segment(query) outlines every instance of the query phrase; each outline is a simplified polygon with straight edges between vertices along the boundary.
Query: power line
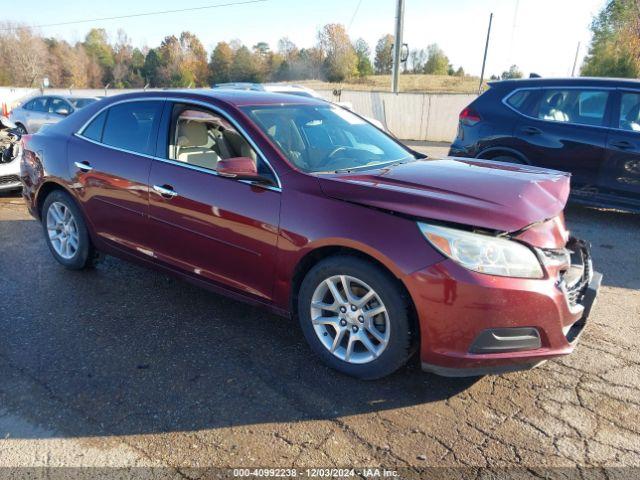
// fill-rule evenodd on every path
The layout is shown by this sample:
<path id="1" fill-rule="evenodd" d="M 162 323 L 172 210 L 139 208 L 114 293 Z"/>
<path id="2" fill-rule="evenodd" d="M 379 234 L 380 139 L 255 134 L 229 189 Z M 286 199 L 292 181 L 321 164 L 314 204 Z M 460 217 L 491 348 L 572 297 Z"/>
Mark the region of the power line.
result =
<path id="1" fill-rule="evenodd" d="M 348 26 L 347 31 L 349 31 L 350 30 L 355 19 L 357 15 L 363 0 L 359 0 L 359 1 L 353 14 Z"/>
<path id="2" fill-rule="evenodd" d="M 193 11 L 231 6 L 260 3 L 269 1 L 267 0 L 247 0 L 243 1 L 233 2 L 205 6 L 161 11 L 146 12 L 134 14 L 89 19 L 40 25 L 31 26 L 31 28 L 41 28 L 86 23 L 129 18 L 147 16 L 168 14 L 171 13 L 180 13 L 189 11 Z M 1 28 L 0 31 L 13 30 L 20 27 Z"/>

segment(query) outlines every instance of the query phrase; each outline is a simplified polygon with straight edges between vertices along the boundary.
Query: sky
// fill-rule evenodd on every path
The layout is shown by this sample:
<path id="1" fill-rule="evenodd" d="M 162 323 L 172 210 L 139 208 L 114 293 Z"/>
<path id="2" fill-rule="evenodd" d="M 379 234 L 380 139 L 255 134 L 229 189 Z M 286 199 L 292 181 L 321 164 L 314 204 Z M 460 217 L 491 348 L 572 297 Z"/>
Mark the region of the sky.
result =
<path id="1" fill-rule="evenodd" d="M 466 72 L 475 75 L 480 74 L 489 14 L 494 13 L 493 25 L 487 62 L 487 76 L 498 74 L 516 63 L 526 75 L 534 72 L 546 77 L 570 75 L 577 47 L 581 43 L 579 62 L 587 52 L 590 39 L 589 26 L 593 16 L 602 8 L 606 0 L 406 0 L 404 41 L 412 50 L 436 43 L 443 49 L 455 67 L 462 66 Z M 394 32 L 396 0 L 267 0 L 260 3 L 230 6 L 187 12 L 41 28 L 40 33 L 74 42 L 81 40 L 91 27 L 105 28 L 114 40 L 119 27 L 124 29 L 135 46 L 157 46 L 165 36 L 188 30 L 198 35 L 209 52 L 218 41 L 238 39 L 249 46 L 265 40 L 275 49 L 279 38 L 287 36 L 300 47 L 311 46 L 316 42 L 317 30 L 327 23 L 343 23 L 352 39 L 363 37 L 374 50 L 378 37 Z M 3 20 L 38 25 L 165 10 L 229 3 L 238 0 L 187 0 L 180 2 L 173 0 L 113 0 L 88 4 L 86 0 L 67 0 L 56 2 L 48 0 L 30 0 L 27 7 L 14 6 L 3 14 Z"/>

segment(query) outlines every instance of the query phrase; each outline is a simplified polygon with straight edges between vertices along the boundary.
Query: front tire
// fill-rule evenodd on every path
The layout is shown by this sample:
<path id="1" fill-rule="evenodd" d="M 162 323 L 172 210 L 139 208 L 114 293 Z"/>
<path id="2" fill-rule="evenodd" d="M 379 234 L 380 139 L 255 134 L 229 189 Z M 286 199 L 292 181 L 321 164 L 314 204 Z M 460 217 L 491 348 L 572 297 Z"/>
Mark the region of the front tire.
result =
<path id="1" fill-rule="evenodd" d="M 97 260 L 96 252 L 91 242 L 83 215 L 72 197 L 67 193 L 60 190 L 54 190 L 45 199 L 42 210 L 42 224 L 47 244 L 54 258 L 65 267 L 72 270 L 80 270 L 94 266 Z"/>
<path id="2" fill-rule="evenodd" d="M 395 279 L 384 270 L 371 262 L 351 256 L 334 256 L 321 261 L 309 271 L 302 282 L 298 299 L 298 316 L 305 338 L 315 352 L 329 366 L 342 373 L 362 379 L 376 379 L 389 375 L 405 364 L 411 353 L 411 328 L 409 303 Z"/>

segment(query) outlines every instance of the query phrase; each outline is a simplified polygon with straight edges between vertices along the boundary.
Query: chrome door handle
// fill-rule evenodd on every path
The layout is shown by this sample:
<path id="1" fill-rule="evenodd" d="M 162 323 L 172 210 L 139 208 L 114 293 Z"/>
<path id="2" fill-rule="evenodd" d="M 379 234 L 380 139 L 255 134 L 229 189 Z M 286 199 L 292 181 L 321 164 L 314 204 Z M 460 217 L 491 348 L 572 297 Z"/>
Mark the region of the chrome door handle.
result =
<path id="1" fill-rule="evenodd" d="M 177 196 L 178 194 L 173 188 L 168 185 L 158 186 L 160 185 L 153 185 L 153 190 L 165 197 L 172 198 Z"/>
<path id="2" fill-rule="evenodd" d="M 89 163 L 85 161 L 86 162 L 74 162 L 74 165 L 79 169 L 82 171 L 87 172 L 93 170 L 93 166 L 92 168 Z"/>

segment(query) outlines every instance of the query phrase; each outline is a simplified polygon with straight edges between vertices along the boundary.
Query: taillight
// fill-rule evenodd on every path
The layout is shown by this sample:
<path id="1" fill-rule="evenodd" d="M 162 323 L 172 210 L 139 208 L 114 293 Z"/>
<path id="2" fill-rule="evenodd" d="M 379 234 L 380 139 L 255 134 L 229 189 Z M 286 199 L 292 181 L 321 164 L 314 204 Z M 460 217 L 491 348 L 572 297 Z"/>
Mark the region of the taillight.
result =
<path id="1" fill-rule="evenodd" d="M 474 110 L 468 107 L 463 109 L 459 116 L 460 122 L 465 125 L 472 126 L 476 124 L 481 121 L 480 115 Z"/>

